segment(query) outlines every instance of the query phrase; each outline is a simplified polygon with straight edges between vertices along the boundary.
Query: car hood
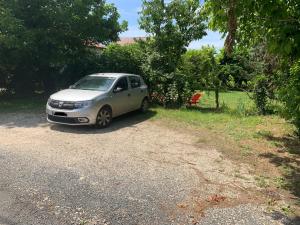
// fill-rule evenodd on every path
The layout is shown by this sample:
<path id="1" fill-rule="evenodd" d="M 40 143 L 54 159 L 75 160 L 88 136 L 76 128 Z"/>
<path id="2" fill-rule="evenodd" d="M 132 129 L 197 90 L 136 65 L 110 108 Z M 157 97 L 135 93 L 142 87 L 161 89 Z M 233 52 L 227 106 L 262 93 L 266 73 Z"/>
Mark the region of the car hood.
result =
<path id="1" fill-rule="evenodd" d="M 60 91 L 50 96 L 51 99 L 61 101 L 86 101 L 91 100 L 105 93 L 106 92 L 98 91 L 85 90 L 75 89 L 67 89 Z"/>

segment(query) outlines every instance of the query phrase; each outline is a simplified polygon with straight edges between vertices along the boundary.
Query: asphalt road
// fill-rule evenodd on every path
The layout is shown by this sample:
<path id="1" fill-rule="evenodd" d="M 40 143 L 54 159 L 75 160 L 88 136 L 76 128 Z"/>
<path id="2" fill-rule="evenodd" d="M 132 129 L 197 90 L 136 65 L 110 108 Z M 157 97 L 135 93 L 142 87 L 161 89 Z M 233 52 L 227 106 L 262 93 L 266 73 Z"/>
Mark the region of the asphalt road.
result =
<path id="1" fill-rule="evenodd" d="M 144 116 L 133 114 L 117 119 L 110 128 L 104 130 L 48 125 L 42 114 L 0 114 L 0 225 L 92 225 L 133 225 L 232 224 L 289 224 L 281 214 L 269 214 L 257 195 L 258 191 L 250 169 L 245 165 L 236 165 L 222 156 L 218 151 L 198 145 L 197 134 L 192 134 L 180 129 L 174 130 L 155 122 Z"/>

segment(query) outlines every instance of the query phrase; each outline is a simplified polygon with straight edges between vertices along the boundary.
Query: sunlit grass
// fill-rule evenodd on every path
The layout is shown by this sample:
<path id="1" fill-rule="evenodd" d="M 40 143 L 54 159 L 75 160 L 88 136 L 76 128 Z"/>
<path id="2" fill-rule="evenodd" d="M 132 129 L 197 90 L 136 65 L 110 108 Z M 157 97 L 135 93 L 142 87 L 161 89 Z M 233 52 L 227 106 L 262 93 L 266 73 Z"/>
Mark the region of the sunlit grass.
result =
<path id="1" fill-rule="evenodd" d="M 228 91 L 226 92 L 221 92 L 220 94 L 219 101 L 221 109 L 221 111 L 225 113 L 236 114 L 240 116 L 254 115 L 257 114 L 257 109 L 256 111 L 255 105 L 253 101 L 250 97 L 250 95 L 245 92 L 232 91 Z M 201 92 L 204 94 L 200 101 L 198 105 L 198 107 L 205 109 L 212 109 L 216 107 L 215 98 L 215 93 L 211 91 L 203 91 L 205 92 Z"/>
<path id="2" fill-rule="evenodd" d="M 293 127 L 278 116 L 273 115 L 271 116 L 261 116 L 257 115 L 249 116 L 239 116 L 239 115 L 221 112 L 210 112 L 194 109 L 186 109 L 184 108 L 175 110 L 173 109 L 165 109 L 161 107 L 154 107 L 153 109 L 156 113 L 155 119 L 159 119 L 172 120 L 179 122 L 185 123 L 192 126 L 204 128 L 208 129 L 221 134 L 230 136 L 236 140 L 247 139 L 254 139 L 257 137 L 257 133 L 262 129 L 259 127 L 265 127 L 265 132 L 270 132 L 275 129 L 282 132 L 287 132 L 291 131 Z"/>

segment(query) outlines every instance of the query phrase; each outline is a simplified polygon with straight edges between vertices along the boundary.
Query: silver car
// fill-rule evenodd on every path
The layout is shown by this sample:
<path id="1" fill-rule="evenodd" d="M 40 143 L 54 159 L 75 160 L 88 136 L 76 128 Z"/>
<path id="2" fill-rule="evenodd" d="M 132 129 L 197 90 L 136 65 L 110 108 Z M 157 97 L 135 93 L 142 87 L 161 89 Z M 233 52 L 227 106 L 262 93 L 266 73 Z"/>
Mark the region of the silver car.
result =
<path id="1" fill-rule="evenodd" d="M 113 118 L 131 111 L 137 110 L 139 109 L 144 112 L 148 109 L 149 104 L 148 95 L 148 87 L 140 76 L 131 74 L 111 73 L 102 73 L 89 75 L 80 80 L 68 89 L 60 91 L 50 96 L 46 106 L 47 120 L 52 123 L 72 125 L 95 125 L 100 128 L 103 128 L 109 126 Z"/>

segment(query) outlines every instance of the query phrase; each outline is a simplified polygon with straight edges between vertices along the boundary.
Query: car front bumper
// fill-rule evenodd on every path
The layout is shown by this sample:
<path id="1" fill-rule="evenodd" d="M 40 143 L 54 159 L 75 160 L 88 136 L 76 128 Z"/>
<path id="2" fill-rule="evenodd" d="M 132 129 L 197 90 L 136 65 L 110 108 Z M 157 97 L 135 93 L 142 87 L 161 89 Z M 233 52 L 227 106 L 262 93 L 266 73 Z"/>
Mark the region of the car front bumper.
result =
<path id="1" fill-rule="evenodd" d="M 47 117 L 47 121 L 51 123 L 61 124 L 70 125 L 92 125 L 96 123 L 97 111 L 94 107 L 70 110 L 53 108 L 47 104 L 46 111 Z"/>

